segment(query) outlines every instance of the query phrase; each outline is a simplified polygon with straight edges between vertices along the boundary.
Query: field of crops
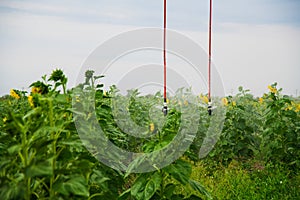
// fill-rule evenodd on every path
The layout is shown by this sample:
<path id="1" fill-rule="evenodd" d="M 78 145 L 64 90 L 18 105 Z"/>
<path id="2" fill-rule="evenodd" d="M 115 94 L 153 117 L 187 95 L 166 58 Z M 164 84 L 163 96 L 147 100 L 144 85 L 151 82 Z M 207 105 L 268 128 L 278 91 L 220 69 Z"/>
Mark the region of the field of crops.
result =
<path id="1" fill-rule="evenodd" d="M 0 200 L 15 199 L 112 199 L 134 199 L 138 200 L 157 199 L 223 199 L 300 199 L 300 98 L 282 95 L 276 83 L 266 86 L 266 93 L 261 97 L 255 97 L 247 90 L 240 87 L 238 94 L 234 96 L 220 97 L 220 107 L 224 108 L 224 122 L 221 133 L 212 150 L 203 158 L 199 159 L 199 152 L 211 124 L 211 117 L 207 113 L 206 105 L 209 99 L 203 94 L 192 96 L 188 89 L 182 89 L 168 99 L 169 112 L 167 116 L 162 115 L 161 108 L 155 109 L 155 105 L 163 105 L 161 92 L 151 95 L 141 96 L 137 90 L 132 90 L 125 96 L 118 93 L 118 89 L 112 85 L 108 91 L 103 90 L 102 76 L 96 76 L 93 71 L 86 71 L 85 82 L 72 89 L 66 89 L 67 78 L 61 70 L 54 70 L 51 75 L 31 84 L 29 93 L 15 89 L 10 90 L 10 94 L 0 98 Z M 131 158 L 126 165 L 128 157 L 124 158 L 112 151 L 108 143 L 128 152 L 141 153 L 160 152 L 168 147 L 171 142 L 178 146 L 191 143 L 184 152 L 169 151 L 168 155 L 176 160 L 169 160 L 158 153 L 147 159 L 152 160 L 149 166 L 145 164 L 146 173 L 133 173 L 144 163 L 146 157 Z M 189 136 L 189 132 L 195 130 L 195 135 L 187 141 L 177 136 L 182 130 L 186 130 L 185 136 Z M 101 127 L 105 140 L 97 135 L 97 126 Z M 161 162 L 171 163 L 165 166 L 159 166 Z M 124 104 L 118 109 L 114 108 L 120 104 Z M 183 117 L 185 113 L 189 113 L 188 117 Z M 130 136 L 130 131 L 135 133 Z M 143 136 L 138 138 L 136 134 Z"/>

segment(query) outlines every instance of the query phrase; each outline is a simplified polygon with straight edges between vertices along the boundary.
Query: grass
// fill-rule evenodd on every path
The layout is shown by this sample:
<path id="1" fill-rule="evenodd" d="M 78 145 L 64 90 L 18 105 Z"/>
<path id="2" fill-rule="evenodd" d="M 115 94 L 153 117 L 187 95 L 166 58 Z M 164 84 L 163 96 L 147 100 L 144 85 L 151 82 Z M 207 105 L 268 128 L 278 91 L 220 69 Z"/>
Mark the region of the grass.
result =
<path id="1" fill-rule="evenodd" d="M 232 161 L 228 166 L 214 165 L 205 161 L 201 161 L 196 163 L 193 167 L 191 178 L 203 184 L 215 199 L 225 200 L 228 199 L 254 200 L 269 199 L 280 200 L 287 199 L 300 199 L 300 174 L 293 174 L 286 168 L 282 165 L 267 164 L 266 166 L 258 166 L 254 163 L 246 163 L 238 161 Z"/>

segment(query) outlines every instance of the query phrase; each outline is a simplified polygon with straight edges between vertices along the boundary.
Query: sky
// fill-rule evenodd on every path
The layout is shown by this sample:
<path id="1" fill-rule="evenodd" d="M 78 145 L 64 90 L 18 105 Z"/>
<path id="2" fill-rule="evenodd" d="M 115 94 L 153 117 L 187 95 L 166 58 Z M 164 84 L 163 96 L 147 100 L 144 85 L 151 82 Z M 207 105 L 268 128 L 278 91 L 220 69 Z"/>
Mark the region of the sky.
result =
<path id="1" fill-rule="evenodd" d="M 119 34 L 136 29 L 154 27 L 159 28 L 163 27 L 163 0 L 146 1 L 136 0 L 91 0 L 87 1 L 79 0 L 25 0 L 0 0 L 0 95 L 8 94 L 11 88 L 29 90 L 29 85 L 45 74 L 50 74 L 53 69 L 62 68 L 69 80 L 68 87 L 74 86 L 82 65 L 92 52 L 100 45 Z M 252 93 L 259 96 L 268 91 L 267 86 L 275 82 L 283 89 L 283 93 L 291 95 L 300 95 L 300 4 L 300 0 L 225 0 L 221 1 L 213 0 L 213 26 L 212 59 L 221 78 L 227 95 L 236 93 L 239 86 L 250 89 Z M 190 38 L 207 51 L 208 37 L 208 0 L 173 0 L 168 2 L 168 14 L 167 27 Z"/>

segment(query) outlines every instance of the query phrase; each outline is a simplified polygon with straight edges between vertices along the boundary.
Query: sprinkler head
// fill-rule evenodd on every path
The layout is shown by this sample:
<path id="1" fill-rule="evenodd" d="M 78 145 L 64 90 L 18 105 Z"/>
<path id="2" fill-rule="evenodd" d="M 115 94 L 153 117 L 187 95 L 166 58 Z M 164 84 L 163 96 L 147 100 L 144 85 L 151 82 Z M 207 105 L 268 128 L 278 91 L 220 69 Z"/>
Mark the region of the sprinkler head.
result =
<path id="1" fill-rule="evenodd" d="M 212 114 L 212 103 L 210 100 L 208 103 L 208 106 L 207 110 L 209 115 L 211 116 Z"/>
<path id="2" fill-rule="evenodd" d="M 162 111 L 165 117 L 167 115 L 168 111 L 167 103 L 165 101 L 163 106 Z"/>

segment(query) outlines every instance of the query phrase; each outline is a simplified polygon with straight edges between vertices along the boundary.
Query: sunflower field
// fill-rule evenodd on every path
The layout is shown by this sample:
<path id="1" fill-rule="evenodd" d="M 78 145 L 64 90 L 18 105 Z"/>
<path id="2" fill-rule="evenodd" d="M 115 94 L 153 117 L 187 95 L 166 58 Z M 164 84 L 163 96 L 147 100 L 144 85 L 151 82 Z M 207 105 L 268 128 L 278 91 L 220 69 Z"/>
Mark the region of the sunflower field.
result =
<path id="1" fill-rule="evenodd" d="M 233 96 L 220 97 L 220 103 L 225 109 L 222 131 L 212 150 L 203 158 L 199 159 L 199 149 L 202 145 L 212 119 L 207 113 L 208 98 L 204 94 L 191 95 L 189 89 L 178 90 L 175 95 L 168 99 L 169 110 L 167 116 L 163 116 L 160 108 L 154 109 L 157 104 L 162 105 L 162 94 L 158 92 L 152 95 L 141 96 L 138 90 L 130 90 L 127 95 L 121 95 L 115 85 L 105 92 L 101 77 L 90 70 L 85 73 L 85 82 L 71 89 L 66 88 L 68 80 L 62 70 L 56 68 L 49 77 L 45 76 L 30 85 L 31 92 L 11 89 L 10 94 L 0 97 L 0 200 L 63 199 L 125 199 L 140 200 L 183 199 L 300 199 L 300 99 L 282 94 L 276 83 L 267 86 L 265 94 L 261 97 L 256 97 L 242 87 L 238 88 L 238 94 Z M 108 159 L 104 164 L 97 159 L 97 155 L 106 155 L 126 163 L 126 159 L 114 154 L 106 144 L 110 143 L 119 148 L 128 152 L 146 153 L 155 152 L 167 148 L 172 141 L 177 141 L 176 145 L 190 144 L 184 152 L 168 152 L 169 156 L 181 155 L 174 161 L 159 160 L 161 156 L 153 154 L 153 159 L 159 163 L 164 161 L 171 163 L 161 167 L 156 166 L 144 173 L 135 173 L 135 169 L 143 160 L 134 160 L 126 166 Z M 99 136 L 93 132 L 96 128 L 95 124 L 100 127 L 105 137 L 99 146 L 95 141 L 99 141 Z M 181 130 L 186 130 L 187 141 L 177 136 Z M 84 137 L 79 135 L 79 131 L 87 134 L 89 141 L 88 148 Z M 184 119 L 182 109 L 189 113 L 189 119 Z M 195 131 L 195 136 L 189 138 L 189 130 Z M 127 134 L 130 130 L 143 137 Z M 118 110 L 116 104 L 124 104 Z M 78 126 L 78 119 L 84 122 Z M 192 104 L 190 99 L 199 104 Z"/>

